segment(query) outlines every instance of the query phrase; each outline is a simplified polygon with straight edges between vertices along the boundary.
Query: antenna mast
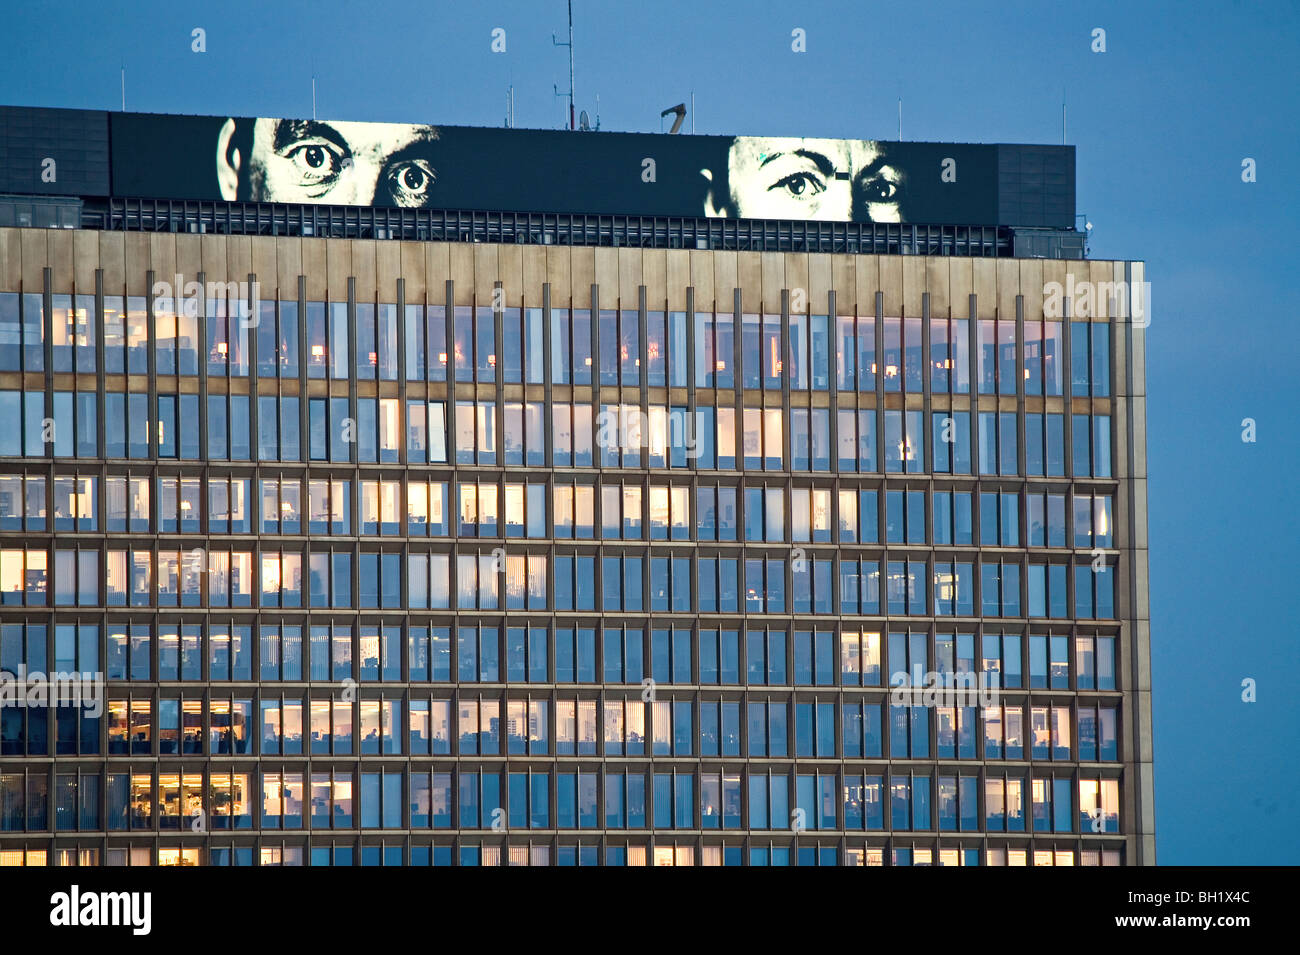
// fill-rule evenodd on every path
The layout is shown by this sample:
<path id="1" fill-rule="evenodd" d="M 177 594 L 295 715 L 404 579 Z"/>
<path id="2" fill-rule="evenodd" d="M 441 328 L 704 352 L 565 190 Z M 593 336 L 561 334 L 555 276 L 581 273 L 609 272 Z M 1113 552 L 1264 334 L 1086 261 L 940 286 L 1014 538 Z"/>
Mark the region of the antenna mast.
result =
<path id="1" fill-rule="evenodd" d="M 569 50 L 569 63 L 570 83 L 569 98 L 570 126 L 571 130 L 575 129 L 574 114 L 574 69 L 572 0 L 568 0 Z"/>
<path id="2" fill-rule="evenodd" d="M 569 39 L 567 43 L 558 42 L 553 32 L 553 45 L 558 46 L 567 46 L 569 50 L 569 71 L 570 83 L 568 95 L 569 105 L 570 130 L 576 130 L 574 102 L 574 72 L 572 0 L 568 0 L 568 19 Z"/>

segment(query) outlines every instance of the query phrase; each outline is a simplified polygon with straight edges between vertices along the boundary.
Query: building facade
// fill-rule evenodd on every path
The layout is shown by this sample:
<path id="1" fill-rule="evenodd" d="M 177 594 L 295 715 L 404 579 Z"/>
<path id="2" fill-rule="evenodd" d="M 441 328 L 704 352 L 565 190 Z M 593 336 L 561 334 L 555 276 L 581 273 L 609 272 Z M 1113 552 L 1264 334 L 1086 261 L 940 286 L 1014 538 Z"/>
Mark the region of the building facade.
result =
<path id="1" fill-rule="evenodd" d="M 1141 263 L 943 254 L 895 255 L 0 227 L 0 794 L 0 865 L 1098 865 L 1154 863 L 1147 584 L 1144 325 L 1128 291 L 1143 283 Z"/>

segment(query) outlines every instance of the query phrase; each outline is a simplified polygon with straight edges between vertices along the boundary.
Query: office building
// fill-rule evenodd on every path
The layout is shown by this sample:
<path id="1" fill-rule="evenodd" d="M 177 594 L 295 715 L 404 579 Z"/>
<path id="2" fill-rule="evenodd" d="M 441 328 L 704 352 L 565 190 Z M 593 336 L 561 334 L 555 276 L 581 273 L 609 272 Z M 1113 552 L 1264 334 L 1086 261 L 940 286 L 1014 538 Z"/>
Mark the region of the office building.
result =
<path id="1" fill-rule="evenodd" d="M 5 108 L 0 117 L 0 596 L 0 865 L 1082 865 L 1154 863 L 1147 578 L 1143 266 L 1087 259 L 1074 222 L 1073 148 L 466 130 Z M 511 173 L 525 154 L 541 168 Z"/>

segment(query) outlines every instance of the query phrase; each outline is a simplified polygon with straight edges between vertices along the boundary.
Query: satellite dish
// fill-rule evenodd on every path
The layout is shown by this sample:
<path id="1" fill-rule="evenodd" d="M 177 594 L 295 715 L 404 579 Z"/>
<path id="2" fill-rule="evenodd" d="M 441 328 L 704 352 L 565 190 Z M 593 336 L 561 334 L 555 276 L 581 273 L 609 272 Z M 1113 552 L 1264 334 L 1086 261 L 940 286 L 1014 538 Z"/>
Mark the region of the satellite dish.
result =
<path id="1" fill-rule="evenodd" d="M 579 128 L 584 131 L 590 131 L 590 126 L 588 111 L 582 110 L 579 115 Z"/>

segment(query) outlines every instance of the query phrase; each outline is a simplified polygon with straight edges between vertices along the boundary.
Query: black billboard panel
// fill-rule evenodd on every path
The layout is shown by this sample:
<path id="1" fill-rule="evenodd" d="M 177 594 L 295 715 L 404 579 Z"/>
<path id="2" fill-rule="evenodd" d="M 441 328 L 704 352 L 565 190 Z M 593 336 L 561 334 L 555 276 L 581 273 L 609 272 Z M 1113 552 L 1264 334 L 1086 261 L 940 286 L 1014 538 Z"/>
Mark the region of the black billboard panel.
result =
<path id="1" fill-rule="evenodd" d="M 1072 175 L 1035 188 L 1033 204 L 1011 195 L 1006 151 L 1022 147 L 806 138 L 551 131 L 265 118 L 175 116 L 111 113 L 114 196 L 588 214 L 981 225 L 1073 225 L 1073 147 L 1030 147 Z M 1023 209 L 1034 222 L 1003 221 Z"/>
<path id="2" fill-rule="evenodd" d="M 22 195 L 107 196 L 110 188 L 108 123 L 106 112 L 94 111 L 0 106 L 0 192 Z"/>

